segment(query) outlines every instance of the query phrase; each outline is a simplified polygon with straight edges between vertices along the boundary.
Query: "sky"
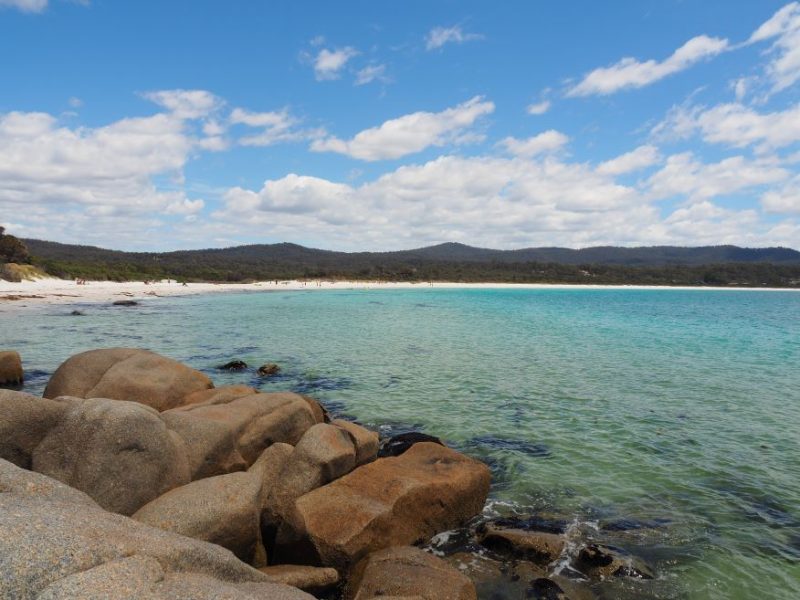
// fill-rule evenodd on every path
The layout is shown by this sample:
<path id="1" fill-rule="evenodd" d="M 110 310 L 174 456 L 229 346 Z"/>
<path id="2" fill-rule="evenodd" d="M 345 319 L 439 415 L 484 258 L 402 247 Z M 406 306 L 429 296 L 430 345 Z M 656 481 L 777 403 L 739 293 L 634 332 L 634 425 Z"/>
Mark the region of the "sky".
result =
<path id="1" fill-rule="evenodd" d="M 310 2 L 303 0 L 259 2 L 240 0 L 0 0 L 0 222 L 12 235 L 128 250 L 166 250 L 283 242 L 336 250 L 398 250 L 451 241 L 494 248 L 728 244 L 800 248 L 800 2 L 761 0 L 509 0 L 504 2 L 439 0 Z"/>

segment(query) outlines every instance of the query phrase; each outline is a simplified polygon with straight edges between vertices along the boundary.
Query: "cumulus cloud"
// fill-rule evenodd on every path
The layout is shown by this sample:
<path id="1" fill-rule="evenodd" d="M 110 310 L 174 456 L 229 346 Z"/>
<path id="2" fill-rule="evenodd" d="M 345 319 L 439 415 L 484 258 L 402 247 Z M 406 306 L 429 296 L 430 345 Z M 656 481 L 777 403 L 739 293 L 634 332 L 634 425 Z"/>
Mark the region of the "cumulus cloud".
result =
<path id="1" fill-rule="evenodd" d="M 469 136 L 469 128 L 481 117 L 492 113 L 495 107 L 493 103 L 477 96 L 468 101 L 437 113 L 425 112 L 417 112 L 386 121 L 379 126 L 361 131 L 348 141 L 332 136 L 315 140 L 310 147 L 313 152 L 335 152 L 368 161 L 398 158 L 421 151 L 431 146 L 442 146 L 448 143 L 474 139 Z"/>
<path id="2" fill-rule="evenodd" d="M 320 130 L 300 129 L 301 120 L 290 114 L 289 110 L 285 108 L 279 111 L 259 112 L 253 112 L 240 108 L 235 108 L 231 113 L 228 120 L 231 125 L 243 125 L 262 130 L 258 133 L 240 137 L 238 143 L 245 146 L 269 146 L 277 143 L 303 140 L 318 137 L 324 133 Z"/>
<path id="3" fill-rule="evenodd" d="M 197 141 L 188 133 L 185 121 L 171 113 L 160 113 L 147 117 L 121 119 L 106 126 L 94 128 L 63 126 L 55 116 L 44 113 L 13 112 L 0 115 L 0 213 L 21 215 L 20 219 L 29 225 L 46 214 L 48 224 L 56 231 L 59 221 L 69 215 L 77 222 L 100 227 L 101 221 L 108 228 L 103 232 L 114 240 L 115 232 L 132 226 L 134 222 L 150 227 L 160 213 L 182 215 L 194 214 L 203 208 L 204 200 L 188 198 L 182 190 L 159 189 L 154 182 L 158 178 L 180 179 L 182 170 Z"/>
<path id="4" fill-rule="evenodd" d="M 332 49 L 322 48 L 313 60 L 313 65 L 315 76 L 318 81 L 324 81 L 339 79 L 342 71 L 350 60 L 358 55 L 358 51 L 354 48 L 350 46 Z"/>
<path id="5" fill-rule="evenodd" d="M 367 84 L 377 80 L 378 81 L 387 82 L 388 80 L 385 74 L 386 66 L 382 64 L 376 64 L 372 65 L 369 65 L 359 70 L 356 75 L 355 85 L 359 86 Z"/>
<path id="6" fill-rule="evenodd" d="M 430 30 L 425 39 L 426 43 L 426 50 L 432 50 L 437 49 L 449 43 L 455 43 L 460 44 L 469 41 L 482 40 L 484 35 L 464 32 L 460 26 L 456 25 L 451 27 L 436 27 Z"/>
<path id="7" fill-rule="evenodd" d="M 683 197 L 691 201 L 708 200 L 716 197 L 730 195 L 785 181 L 791 174 L 784 168 L 776 165 L 771 161 L 753 161 L 741 156 L 730 157 L 715 163 L 702 163 L 690 151 L 668 157 L 664 166 L 650 177 L 647 183 L 648 193 L 655 198 Z"/>
<path id="8" fill-rule="evenodd" d="M 650 145 L 644 145 L 608 161 L 601 163 L 596 170 L 599 173 L 607 175 L 620 175 L 638 171 L 657 164 L 660 160 L 660 155 L 657 147 Z"/>
<path id="9" fill-rule="evenodd" d="M 760 201 L 762 206 L 766 211 L 771 213 L 800 215 L 800 176 L 795 176 L 785 185 L 781 187 L 767 191 L 761 196 Z"/>
<path id="10" fill-rule="evenodd" d="M 463 157 L 445 156 L 420 164 L 402 166 L 359 186 L 296 174 L 266 181 L 260 190 L 232 189 L 225 195 L 226 209 L 216 214 L 217 222 L 242 230 L 254 229 L 277 239 L 292 239 L 298 230 L 321 246 L 353 250 L 404 248 L 445 241 L 455 241 L 492 247 L 555 245 L 576 247 L 607 244 L 705 244 L 796 245 L 792 238 L 799 230 L 797 222 L 788 219 L 775 223 L 764 221 L 755 209 L 731 209 L 715 202 L 715 198 L 784 179 L 787 173 L 742 159 L 705 165 L 687 156 L 672 157 L 666 170 L 637 187 L 619 184 L 612 173 L 643 163 L 654 151 L 638 149 L 604 169 L 585 164 L 567 162 L 551 156 L 534 158 Z M 677 195 L 690 200 L 663 216 L 658 198 Z M 682 172 L 689 170 L 689 180 L 679 179 Z"/>
<path id="11" fill-rule="evenodd" d="M 235 188 L 226 196 L 227 210 L 218 214 L 218 218 L 246 219 L 247 225 L 266 228 L 269 234 L 279 238 L 297 230 L 326 236 L 326 244 L 339 247 L 368 247 L 406 247 L 417 244 L 451 240 L 506 247 L 549 242 L 560 235 L 574 243 L 579 239 L 586 241 L 606 235 L 591 226 L 592 222 L 600 221 L 627 229 L 624 213 L 650 210 L 637 205 L 637 196 L 633 189 L 619 185 L 582 165 L 571 165 L 554 161 L 541 162 L 515 158 L 508 159 L 487 157 L 465 158 L 447 156 L 419 165 L 403 166 L 372 181 L 356 186 L 294 174 L 266 182 L 260 190 L 251 191 Z"/>
<path id="12" fill-rule="evenodd" d="M 540 102 L 531 104 L 527 106 L 526 110 L 528 114 L 533 115 L 540 115 L 544 114 L 549 110 L 551 106 L 551 101 L 545 100 Z"/>
<path id="13" fill-rule="evenodd" d="M 568 162 L 552 156 L 503 158 L 486 156 L 468 157 L 444 156 L 424 163 L 403 166 L 359 185 L 296 174 L 266 181 L 260 190 L 234 188 L 225 195 L 226 210 L 217 213 L 218 220 L 279 239 L 292 239 L 298 230 L 321 246 L 353 250 L 404 248 L 447 241 L 506 248 L 547 245 L 576 247 L 609 244 L 704 244 L 797 245 L 791 236 L 798 232 L 798 224 L 789 218 L 777 225 L 762 219 L 757 210 L 727 208 L 716 202 L 730 194 L 788 184 L 786 171 L 740 157 L 707 165 L 686 154 L 671 157 L 657 175 L 634 186 L 617 183 L 615 176 L 657 157 L 655 150 L 646 146 L 599 166 Z M 660 198 L 682 198 L 680 205 L 663 216 Z"/>
<path id="14" fill-rule="evenodd" d="M 783 110 L 765 113 L 761 113 L 739 103 L 727 103 L 708 108 L 700 106 L 677 106 L 672 108 L 665 119 L 651 131 L 656 138 L 686 138 L 698 132 L 706 142 L 721 144 L 738 148 L 754 145 L 759 152 L 766 152 L 792 145 L 800 140 L 800 103 Z"/>
<path id="15" fill-rule="evenodd" d="M 550 153 L 560 150 L 569 142 L 569 138 L 564 134 L 555 130 L 549 130 L 537 135 L 524 139 L 519 139 L 512 137 L 507 137 L 498 144 L 505 149 L 508 153 L 518 156 L 531 157 L 539 154 Z"/>
<path id="16" fill-rule="evenodd" d="M 38 13 L 44 11 L 48 5 L 48 0 L 0 0 L 0 8 L 14 8 L 24 12 Z"/>
<path id="17" fill-rule="evenodd" d="M 567 96 L 571 97 L 595 95 L 608 95 L 627 89 L 644 87 L 688 68 L 700 61 L 717 55 L 729 49 L 728 40 L 701 35 L 691 39 L 678 49 L 669 57 L 663 61 L 649 60 L 643 62 L 631 57 L 624 58 L 609 67 L 598 68 L 590 72 L 576 85 L 567 91 Z"/>
<path id="18" fill-rule="evenodd" d="M 143 97 L 167 109 L 179 119 L 198 119 L 206 116 L 218 109 L 223 104 L 222 100 L 210 92 L 203 90 L 177 90 L 152 91 L 144 93 Z"/>
<path id="19" fill-rule="evenodd" d="M 770 50 L 772 57 L 767 67 L 767 73 L 773 85 L 773 93 L 787 88 L 800 79 L 800 3 L 792 2 L 779 10 L 768 20 L 759 27 L 750 37 L 749 43 L 754 43 L 770 40 L 774 40 Z"/>

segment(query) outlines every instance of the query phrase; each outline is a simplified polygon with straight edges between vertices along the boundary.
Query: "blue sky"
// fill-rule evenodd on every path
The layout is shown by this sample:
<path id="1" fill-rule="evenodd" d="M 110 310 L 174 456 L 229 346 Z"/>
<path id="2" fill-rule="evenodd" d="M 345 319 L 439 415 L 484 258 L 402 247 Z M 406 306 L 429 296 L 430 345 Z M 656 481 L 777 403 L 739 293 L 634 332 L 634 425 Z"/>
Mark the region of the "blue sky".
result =
<path id="1" fill-rule="evenodd" d="M 0 0 L 0 161 L 0 222 L 16 235 L 124 249 L 176 249 L 287 241 L 318 247 L 349 250 L 401 249 L 448 241 L 494 247 L 698 244 L 800 247 L 800 3 L 740 0 L 666 0 L 601 2 L 281 2 Z"/>

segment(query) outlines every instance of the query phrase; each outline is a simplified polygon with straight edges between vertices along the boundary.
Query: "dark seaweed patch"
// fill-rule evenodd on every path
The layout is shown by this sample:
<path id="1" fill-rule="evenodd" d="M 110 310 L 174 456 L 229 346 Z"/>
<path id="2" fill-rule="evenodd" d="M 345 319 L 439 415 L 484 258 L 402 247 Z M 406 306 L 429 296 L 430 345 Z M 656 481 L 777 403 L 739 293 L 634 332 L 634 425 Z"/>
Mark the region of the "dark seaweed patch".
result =
<path id="1" fill-rule="evenodd" d="M 382 384 L 381 384 L 383 388 L 386 388 L 393 387 L 401 383 L 402 379 L 401 377 L 392 375 L 394 376 L 389 377 L 387 381 Z"/>
<path id="2" fill-rule="evenodd" d="M 671 523 L 671 519 L 667 518 L 659 518 L 648 520 L 642 520 L 631 518 L 623 518 L 601 524 L 601 528 L 606 531 L 614 531 L 621 532 L 645 529 L 653 529 L 662 527 Z"/>
<path id="3" fill-rule="evenodd" d="M 568 520 L 554 518 L 544 517 L 540 515 L 534 515 L 526 517 L 504 517 L 491 520 L 491 524 L 500 527 L 519 529 L 530 531 L 558 534 L 564 534 L 569 524 Z"/>
<path id="4" fill-rule="evenodd" d="M 421 432 L 425 427 L 421 424 L 417 423 L 413 424 L 398 422 L 390 422 L 386 423 L 383 423 L 378 426 L 378 430 L 381 437 L 390 437 L 404 433 L 417 432 Z"/>
<path id="5" fill-rule="evenodd" d="M 346 389 L 352 386 L 352 381 L 347 378 L 317 376 L 313 376 L 297 383 L 292 386 L 292 391 L 303 394 L 307 394 L 322 391 L 332 391 Z"/>
<path id="6" fill-rule="evenodd" d="M 506 451 L 513 451 L 536 457 L 547 457 L 551 456 L 551 452 L 548 446 L 542 443 L 531 442 L 523 440 L 518 440 L 502 438 L 486 435 L 488 436 L 479 436 L 470 440 L 465 444 L 465 448 L 469 449 L 478 448 L 485 448 Z"/>

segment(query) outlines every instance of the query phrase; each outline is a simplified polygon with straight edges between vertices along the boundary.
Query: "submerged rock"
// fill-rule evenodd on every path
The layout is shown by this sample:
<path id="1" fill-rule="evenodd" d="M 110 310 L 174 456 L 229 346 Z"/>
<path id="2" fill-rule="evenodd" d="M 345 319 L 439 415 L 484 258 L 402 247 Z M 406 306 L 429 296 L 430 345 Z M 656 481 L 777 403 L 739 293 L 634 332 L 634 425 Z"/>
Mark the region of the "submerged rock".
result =
<path id="1" fill-rule="evenodd" d="M 136 306 L 139 304 L 137 301 L 131 300 L 118 300 L 111 303 L 115 306 L 131 307 Z"/>
<path id="2" fill-rule="evenodd" d="M 247 369 L 248 365 L 244 361 L 238 360 L 234 360 L 222 365 L 216 367 L 220 370 L 233 371 L 239 371 Z"/>
<path id="3" fill-rule="evenodd" d="M 484 449 L 492 449 L 506 451 L 513 451 L 535 457 L 549 457 L 551 452 L 548 446 L 542 443 L 532 442 L 524 440 L 517 440 L 485 435 L 476 437 L 467 442 L 465 446 L 468 448 Z"/>
<path id="4" fill-rule="evenodd" d="M 281 370 L 280 366 L 274 363 L 266 363 L 258 368 L 257 374 L 262 377 L 267 377 L 278 374 Z"/>
<path id="5" fill-rule="evenodd" d="M 182 405 L 186 396 L 194 392 L 213 388 L 213 384 L 207 376 L 176 361 L 146 350 L 127 348 L 112 348 L 89 351 L 72 356 L 55 371 L 44 392 L 44 397 L 72 396 L 82 398 L 107 398 L 139 402 L 161 411 Z"/>
<path id="6" fill-rule="evenodd" d="M 93 399 L 61 398 L 66 407 L 57 424 L 49 430 L 32 453 L 32 467 L 34 471 L 47 475 L 87 493 L 102 507 L 113 512 L 130 515 L 145 504 L 172 488 L 188 483 L 190 479 L 190 467 L 185 444 L 178 434 L 168 430 L 156 410 L 138 403 L 97 398 Z"/>
<path id="7" fill-rule="evenodd" d="M 18 352 L 14 351 L 0 351 L 0 386 L 18 386 L 23 385 L 24 375 L 21 358 Z"/>
<path id="8" fill-rule="evenodd" d="M 415 444 L 422 442 L 435 443 L 435 444 L 444 445 L 439 438 L 419 432 L 412 431 L 393 436 L 385 440 L 381 441 L 378 454 L 379 458 L 400 456 Z"/>
<path id="9" fill-rule="evenodd" d="M 352 570 L 344 595 L 345 600 L 366 600 L 380 597 L 409 598 L 428 600 L 473 600 L 477 598 L 475 587 L 471 580 L 441 559 L 414 547 L 404 546 L 390 548 L 372 553 L 361 560 Z"/>
<path id="10" fill-rule="evenodd" d="M 556 560 L 562 553 L 566 545 L 566 539 L 560 535 L 545 532 L 527 531 L 520 529 L 499 527 L 491 524 L 487 524 L 478 530 L 480 544 L 490 549 L 539 564 L 546 565 Z"/>
<path id="11" fill-rule="evenodd" d="M 580 551 L 575 564 L 576 568 L 588 576 L 601 579 L 611 577 L 630 577 L 640 579 L 653 579 L 654 575 L 652 570 L 641 560 L 626 553 L 620 549 L 598 544 L 589 544 Z"/>
<path id="12" fill-rule="evenodd" d="M 342 572 L 370 552 L 391 546 L 411 544 L 427 540 L 434 534 L 460 526 L 481 511 L 489 491 L 490 473 L 485 465 L 455 451 L 434 443 L 424 442 L 415 445 L 401 456 L 376 460 L 340 478 L 297 499 L 290 518 L 280 526 L 276 540 L 276 557 L 279 562 L 285 562 L 331 566 Z"/>
<path id="13" fill-rule="evenodd" d="M 531 582 L 529 590 L 529 597 L 538 600 L 570 600 L 564 590 L 554 580 L 547 578 L 537 578 Z"/>

